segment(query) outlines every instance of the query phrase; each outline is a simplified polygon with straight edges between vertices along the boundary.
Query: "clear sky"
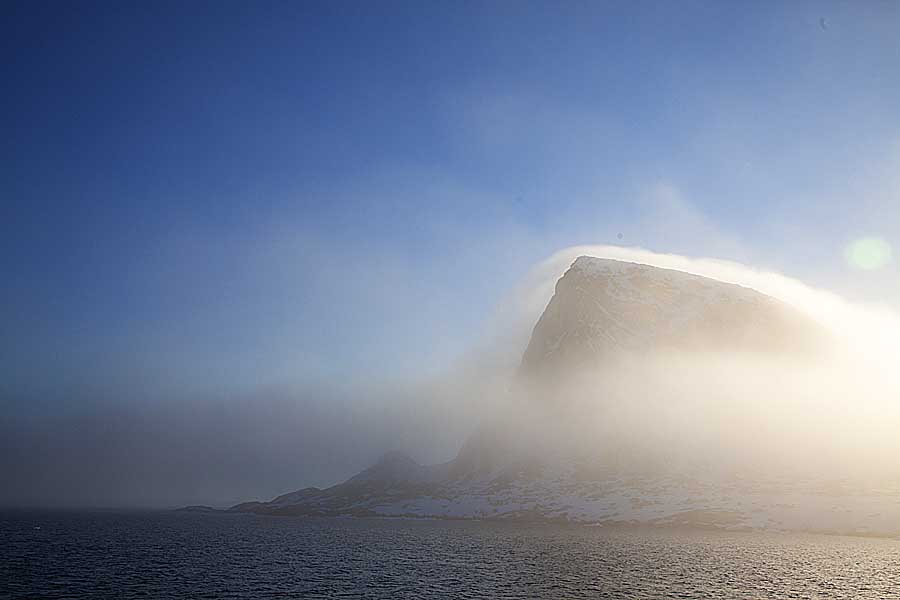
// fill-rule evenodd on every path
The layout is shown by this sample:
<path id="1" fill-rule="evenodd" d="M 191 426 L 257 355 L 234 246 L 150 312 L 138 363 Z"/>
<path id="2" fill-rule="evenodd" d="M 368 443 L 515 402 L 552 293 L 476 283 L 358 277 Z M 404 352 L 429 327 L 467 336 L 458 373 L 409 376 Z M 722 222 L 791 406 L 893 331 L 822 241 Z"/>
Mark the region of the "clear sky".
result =
<path id="1" fill-rule="evenodd" d="M 0 392 L 5 416 L 75 411 L 81 402 L 152 403 L 173 395 L 235 395 L 270 386 L 344 381 L 438 371 L 478 341 L 506 297 L 533 265 L 562 247 L 606 242 L 737 261 L 782 272 L 862 301 L 900 306 L 897 261 L 877 260 L 877 268 L 861 269 L 847 245 L 870 236 L 881 254 L 900 240 L 900 4 L 875 2 L 753 2 L 377 2 L 4 3 L 2 10 L 2 188 Z"/>

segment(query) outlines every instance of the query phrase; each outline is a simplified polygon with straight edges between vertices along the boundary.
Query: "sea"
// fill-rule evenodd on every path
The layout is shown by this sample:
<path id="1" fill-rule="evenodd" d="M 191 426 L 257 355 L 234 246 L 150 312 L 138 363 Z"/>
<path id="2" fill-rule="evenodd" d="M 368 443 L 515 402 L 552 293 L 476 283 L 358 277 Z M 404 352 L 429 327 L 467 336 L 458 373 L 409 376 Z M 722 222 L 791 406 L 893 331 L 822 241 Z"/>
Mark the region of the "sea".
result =
<path id="1" fill-rule="evenodd" d="M 238 514 L 147 511 L 23 512 L 0 513 L 0 598 L 108 598 L 112 599 L 225 598 L 445 598 L 788 599 L 900 599 L 900 540 L 797 534 L 435 520 L 273 517 Z"/>

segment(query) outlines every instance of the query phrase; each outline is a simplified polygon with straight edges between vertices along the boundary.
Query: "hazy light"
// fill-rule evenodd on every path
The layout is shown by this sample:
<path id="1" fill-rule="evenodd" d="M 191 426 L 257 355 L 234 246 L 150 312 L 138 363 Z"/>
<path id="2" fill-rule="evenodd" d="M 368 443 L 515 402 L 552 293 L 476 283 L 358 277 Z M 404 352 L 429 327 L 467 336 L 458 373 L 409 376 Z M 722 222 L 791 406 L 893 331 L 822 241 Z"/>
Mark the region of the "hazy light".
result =
<path id="1" fill-rule="evenodd" d="M 853 267 L 865 270 L 876 270 L 881 268 L 888 264 L 892 259 L 892 249 L 890 244 L 886 241 L 880 238 L 872 237 L 867 237 L 854 241 L 848 245 L 845 251 L 845 257 L 848 263 Z"/>

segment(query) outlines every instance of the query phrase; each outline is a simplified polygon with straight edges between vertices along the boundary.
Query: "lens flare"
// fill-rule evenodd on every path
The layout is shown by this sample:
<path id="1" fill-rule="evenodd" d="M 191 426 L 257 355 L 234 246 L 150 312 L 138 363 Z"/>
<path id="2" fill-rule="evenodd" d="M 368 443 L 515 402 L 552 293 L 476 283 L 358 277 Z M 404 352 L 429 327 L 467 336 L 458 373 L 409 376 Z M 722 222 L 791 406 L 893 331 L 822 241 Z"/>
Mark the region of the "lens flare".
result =
<path id="1" fill-rule="evenodd" d="M 865 237 L 852 242 L 845 248 L 845 259 L 852 267 L 870 271 L 880 269 L 892 261 L 892 249 L 890 244 L 882 238 L 872 237 Z"/>

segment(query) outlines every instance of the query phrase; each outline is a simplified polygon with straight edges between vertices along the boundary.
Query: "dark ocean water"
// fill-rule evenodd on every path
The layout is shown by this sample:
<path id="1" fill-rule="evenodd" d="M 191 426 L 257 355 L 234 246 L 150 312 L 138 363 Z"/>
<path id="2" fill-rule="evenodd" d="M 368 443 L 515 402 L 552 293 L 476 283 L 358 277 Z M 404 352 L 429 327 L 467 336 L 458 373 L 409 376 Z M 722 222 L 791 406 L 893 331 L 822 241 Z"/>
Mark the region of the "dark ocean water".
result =
<path id="1" fill-rule="evenodd" d="M 436 521 L 277 518 L 242 515 L 163 513 L 0 513 L 0 598 L 704 598 L 900 598 L 900 541 L 843 537 L 660 530 L 638 530 Z"/>

